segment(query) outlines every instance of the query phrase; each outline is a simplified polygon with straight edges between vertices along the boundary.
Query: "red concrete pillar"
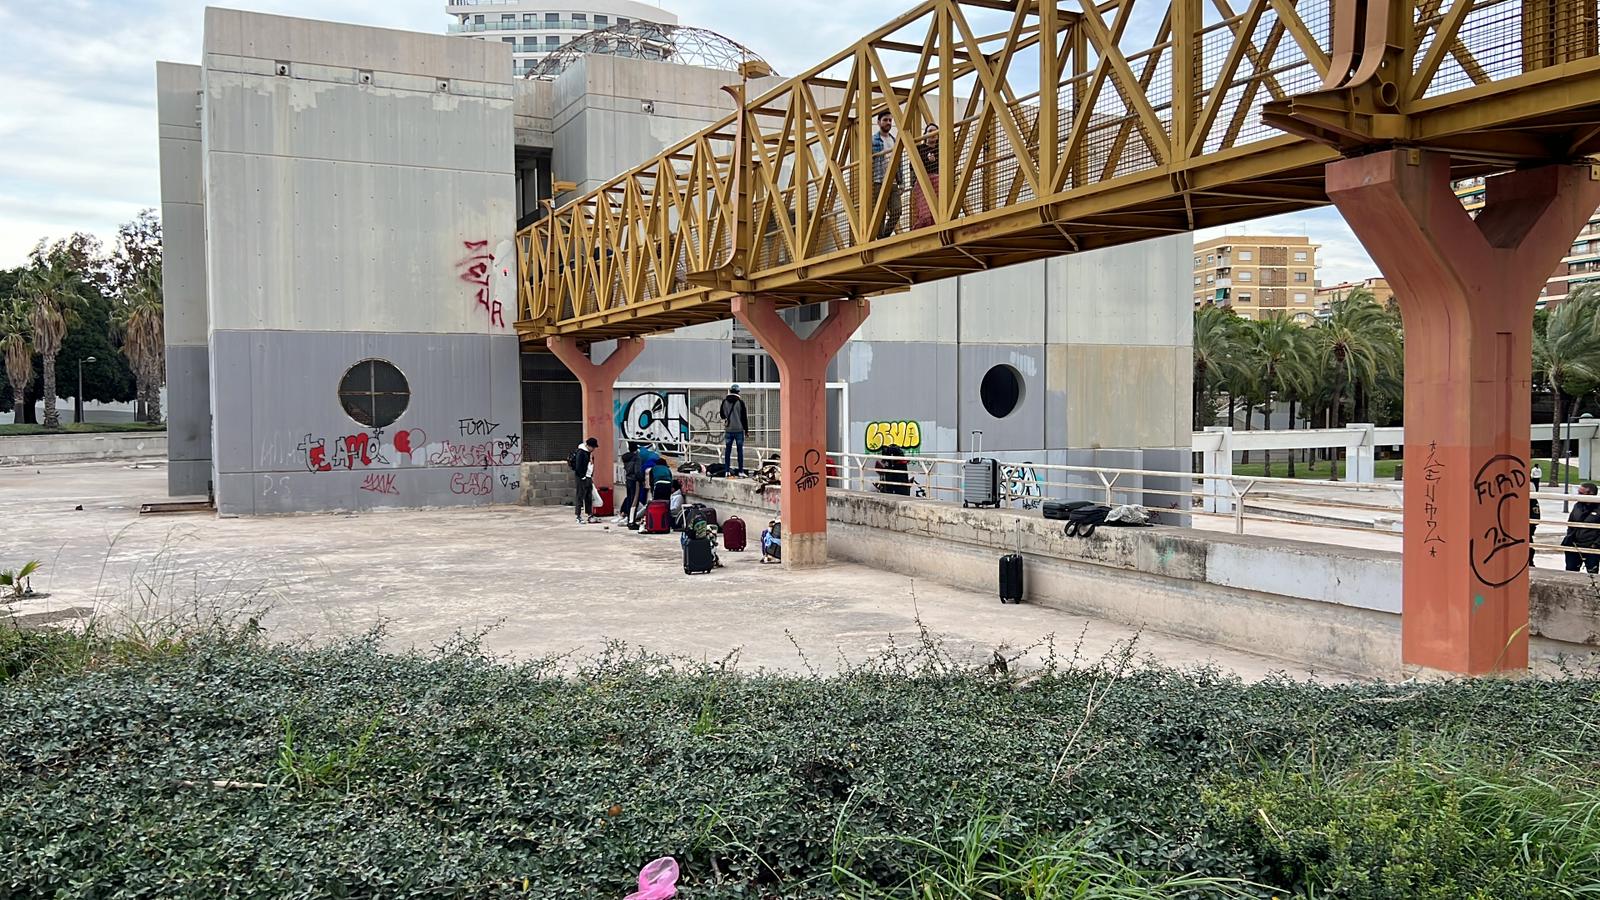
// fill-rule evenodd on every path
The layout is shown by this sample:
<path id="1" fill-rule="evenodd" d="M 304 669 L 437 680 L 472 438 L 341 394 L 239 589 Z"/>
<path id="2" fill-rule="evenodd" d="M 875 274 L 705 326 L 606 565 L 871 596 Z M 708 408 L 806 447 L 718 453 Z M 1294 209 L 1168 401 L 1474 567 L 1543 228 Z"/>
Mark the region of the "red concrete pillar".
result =
<path id="1" fill-rule="evenodd" d="M 1555 165 L 1494 176 L 1487 183 L 1486 204 L 1474 221 L 1451 190 L 1448 156 L 1396 149 L 1327 165 L 1327 192 L 1394 289 L 1405 324 L 1405 462 L 1403 601 L 1403 661 L 1410 666 L 1468 675 L 1528 667 L 1528 576 L 1531 320 L 1540 289 L 1600 202 L 1600 186 L 1587 166 Z"/>
<path id="2" fill-rule="evenodd" d="M 547 347 L 578 379 L 582 387 L 585 430 L 583 437 L 595 437 L 600 445 L 593 453 L 597 484 L 614 486 L 615 444 L 616 427 L 614 423 L 614 385 L 619 376 L 643 351 L 646 342 L 641 338 L 629 338 L 618 341 L 617 347 L 603 363 L 592 363 L 587 351 L 570 338 L 555 336 L 546 339 Z"/>
<path id="3" fill-rule="evenodd" d="M 781 420 L 780 458 L 783 475 L 780 505 L 783 527 L 783 560 L 788 567 L 820 566 L 827 561 L 826 530 L 826 487 L 827 419 L 826 378 L 829 362 L 871 312 L 867 300 L 838 300 L 830 302 L 826 319 L 808 339 L 800 339 L 771 304 L 756 297 L 737 297 L 733 302 L 734 315 L 774 359 L 779 367 Z"/>

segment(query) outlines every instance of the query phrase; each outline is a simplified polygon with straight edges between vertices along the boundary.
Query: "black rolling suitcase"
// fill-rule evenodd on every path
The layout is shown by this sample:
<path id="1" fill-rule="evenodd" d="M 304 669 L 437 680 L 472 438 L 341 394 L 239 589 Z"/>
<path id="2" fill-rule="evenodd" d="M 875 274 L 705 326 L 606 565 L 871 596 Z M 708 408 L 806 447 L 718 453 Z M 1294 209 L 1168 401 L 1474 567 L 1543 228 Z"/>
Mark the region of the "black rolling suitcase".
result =
<path id="1" fill-rule="evenodd" d="M 999 596 L 1002 603 L 1021 603 L 1023 599 L 1024 584 L 1023 567 L 1023 557 L 1019 554 L 1013 553 L 1001 557 L 999 561 Z"/>
<path id="2" fill-rule="evenodd" d="M 999 575 L 998 579 L 999 595 L 1002 604 L 1017 604 L 1023 602 L 1024 590 L 1024 559 L 1021 553 L 1021 523 L 1020 518 L 1017 523 L 1017 543 L 1016 552 L 1002 556 L 999 560 Z"/>
<path id="3" fill-rule="evenodd" d="M 716 563 L 712 540 L 708 538 L 702 539 L 687 538 L 683 542 L 683 561 L 685 574 L 702 574 L 711 572 L 715 567 Z"/>

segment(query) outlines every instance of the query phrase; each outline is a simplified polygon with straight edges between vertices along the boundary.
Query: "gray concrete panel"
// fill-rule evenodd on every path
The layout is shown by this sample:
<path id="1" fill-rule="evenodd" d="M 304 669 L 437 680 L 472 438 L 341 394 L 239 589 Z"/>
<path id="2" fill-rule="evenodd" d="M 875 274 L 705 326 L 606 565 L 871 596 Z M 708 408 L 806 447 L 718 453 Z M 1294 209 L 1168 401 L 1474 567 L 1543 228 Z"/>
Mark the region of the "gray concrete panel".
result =
<path id="1" fill-rule="evenodd" d="M 1067 446 L 1078 447 L 1180 447 L 1189 440 L 1190 420 L 1178 414 L 1188 406 L 1186 399 L 1193 371 L 1188 349 L 1162 346 L 1075 345 L 1066 347 L 1056 346 L 1049 348 L 1053 379 L 1058 366 L 1064 371 L 1064 386 L 1068 399 L 1065 409 Z"/>
<path id="2" fill-rule="evenodd" d="M 1045 349 L 1043 344 L 972 344 L 964 342 L 959 347 L 959 446 L 964 453 L 970 450 L 971 431 L 982 430 L 982 446 L 985 451 L 1041 450 L 1045 448 L 1046 383 L 1045 374 Z M 980 394 L 982 380 L 992 367 L 1008 364 L 1019 372 L 1024 386 L 1022 396 L 1015 409 L 1003 418 L 995 418 L 984 407 Z"/>
<path id="3" fill-rule="evenodd" d="M 256 57 L 261 59 L 392 72 L 418 72 L 440 77 L 507 83 L 512 76 L 511 51 L 499 41 L 466 40 L 440 35 L 360 26 L 208 7 L 205 12 L 204 49 L 206 53 Z"/>
<path id="4" fill-rule="evenodd" d="M 515 316 L 513 175 L 330 162 L 321 160 L 213 153 L 208 154 L 208 263 L 212 329 L 359 330 L 482 333 L 492 330 L 507 333 Z M 491 325 L 489 312 L 479 301 L 479 286 L 465 279 L 476 255 L 492 254 L 489 291 L 502 305 L 503 326 Z"/>
<path id="5" fill-rule="evenodd" d="M 651 383 L 714 383 L 727 382 L 731 377 L 731 341 L 727 339 L 706 340 L 671 338 L 649 338 L 641 355 L 619 376 L 619 381 Z M 597 352 L 595 358 L 602 358 Z"/>
<path id="6" fill-rule="evenodd" d="M 219 510 L 227 515 L 404 506 L 473 505 L 514 500 L 521 453 L 521 408 L 516 339 L 511 336 L 219 331 L 213 334 L 214 360 L 227 360 L 216 372 L 215 384 L 235 402 L 217 405 L 216 422 Z M 387 359 L 406 375 L 411 391 L 410 403 L 399 419 L 382 430 L 364 427 L 345 415 L 336 391 L 348 367 L 368 358 Z"/>
<path id="7" fill-rule="evenodd" d="M 162 226 L 163 260 L 162 276 L 164 335 L 167 343 L 205 347 L 209 330 L 205 274 L 205 212 L 203 206 L 195 203 L 169 202 L 164 199 L 162 205 Z M 179 143 L 163 140 L 162 145 L 163 165 L 165 169 L 169 144 Z M 188 159 L 198 171 L 200 158 L 193 156 Z M 199 142 L 184 142 L 197 147 Z"/>
<path id="8" fill-rule="evenodd" d="M 168 443 L 169 493 L 173 496 L 205 494 L 211 463 L 211 443 L 209 381 L 209 352 L 207 347 L 169 344 L 166 348 Z"/>
<path id="9" fill-rule="evenodd" d="M 255 153 L 325 160 L 505 173 L 512 171 L 512 101 L 472 97 L 433 89 L 437 79 L 420 79 L 431 88 L 426 92 L 314 81 L 303 78 L 249 75 L 211 70 L 207 73 L 207 109 L 217 111 L 208 123 L 207 152 Z"/>
<path id="10" fill-rule="evenodd" d="M 916 422 L 921 444 L 916 449 L 925 454 L 954 454 L 958 446 L 957 419 L 957 347 L 949 343 L 874 341 L 852 341 L 838 355 L 841 379 L 849 383 L 850 422 L 849 427 L 849 451 L 858 453 L 867 452 L 868 430 L 885 430 L 899 441 L 903 423 Z"/>
<path id="11" fill-rule="evenodd" d="M 1046 286 L 1046 266 L 1040 261 L 960 277 L 960 340 L 965 343 L 1043 344 L 1046 339 L 1045 306 Z"/>
<path id="12" fill-rule="evenodd" d="M 872 313 L 856 332 L 855 339 L 862 341 L 954 342 L 957 338 L 956 319 L 958 288 L 958 279 L 944 280 L 918 285 L 905 292 L 872 298 Z"/>
<path id="13" fill-rule="evenodd" d="M 1189 346 L 1192 340 L 1192 235 L 1184 234 L 1055 258 L 1049 261 L 1049 339 L 1051 343 Z"/>

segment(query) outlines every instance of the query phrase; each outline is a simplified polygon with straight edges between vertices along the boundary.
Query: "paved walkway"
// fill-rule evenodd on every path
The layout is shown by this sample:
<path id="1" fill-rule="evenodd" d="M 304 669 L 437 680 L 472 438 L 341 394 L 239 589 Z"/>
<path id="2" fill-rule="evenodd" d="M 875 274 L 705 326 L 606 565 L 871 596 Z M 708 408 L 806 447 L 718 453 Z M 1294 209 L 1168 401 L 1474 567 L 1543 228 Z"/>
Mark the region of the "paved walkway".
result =
<path id="1" fill-rule="evenodd" d="M 88 605 L 112 612 L 183 613 L 198 596 L 237 605 L 264 599 L 272 605 L 266 623 L 279 637 L 319 639 L 357 633 L 385 620 L 393 646 L 430 646 L 461 630 L 489 629 L 487 647 L 516 656 L 595 651 L 612 638 L 666 652 L 713 660 L 737 650 L 745 667 L 802 669 L 797 643 L 817 669 L 831 670 L 842 657 L 857 661 L 894 643 L 902 647 L 917 642 L 919 620 L 959 657 L 987 661 L 996 647 L 1027 648 L 1053 635 L 1058 649 L 1097 658 L 1137 633 L 1128 627 L 1031 606 L 1002 606 L 995 598 L 843 563 L 799 574 L 758 562 L 758 553 L 722 554 L 728 567 L 708 576 L 684 576 L 677 541 L 601 526 L 576 526 L 566 510 L 511 507 L 234 519 L 202 514 L 139 516 L 139 503 L 165 498 L 165 467 L 104 463 L 0 469 L 1 566 L 36 557 L 46 564 L 35 585 L 53 596 L 24 604 L 19 613 Z M 1174 666 L 1213 662 L 1252 680 L 1278 670 L 1307 675 L 1278 661 L 1148 632 L 1137 637 L 1139 648 Z"/>

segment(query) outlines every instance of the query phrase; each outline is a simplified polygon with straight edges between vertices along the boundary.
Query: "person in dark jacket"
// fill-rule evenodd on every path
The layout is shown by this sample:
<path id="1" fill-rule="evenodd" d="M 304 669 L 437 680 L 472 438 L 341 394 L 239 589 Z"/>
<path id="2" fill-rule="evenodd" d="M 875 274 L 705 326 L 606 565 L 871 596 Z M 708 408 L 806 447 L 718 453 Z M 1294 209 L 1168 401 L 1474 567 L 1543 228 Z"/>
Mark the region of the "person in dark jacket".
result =
<path id="1" fill-rule="evenodd" d="M 744 474 L 744 443 L 748 425 L 747 408 L 740 394 L 740 386 L 734 383 L 721 405 L 720 414 L 725 424 L 724 470 L 729 474 Z M 738 469 L 732 468 L 732 452 L 736 442 L 738 447 Z"/>
<path id="2" fill-rule="evenodd" d="M 1583 552 L 1568 551 L 1565 555 L 1566 571 L 1579 572 L 1580 566 L 1592 575 L 1600 571 L 1600 502 L 1580 502 L 1575 504 L 1569 516 L 1569 527 L 1561 545 L 1571 547 Z M 1600 490 L 1594 483 L 1583 483 L 1577 491 L 1581 496 L 1594 497 Z M 1598 527 L 1572 527 L 1572 525 L 1589 525 Z"/>
<path id="3" fill-rule="evenodd" d="M 633 520 L 636 503 L 646 499 L 644 484 L 645 480 L 641 466 L 640 450 L 637 443 L 630 443 L 628 449 L 621 458 L 624 465 L 625 481 L 625 499 L 618 516 L 619 523 L 627 523 Z"/>
<path id="4" fill-rule="evenodd" d="M 580 444 L 569 460 L 575 479 L 575 513 L 578 524 L 595 521 L 593 514 L 592 491 L 594 471 L 593 453 L 598 446 L 598 439 L 591 437 Z"/>
<path id="5" fill-rule="evenodd" d="M 1535 552 L 1532 545 L 1534 544 L 1538 526 L 1542 517 L 1540 505 L 1537 499 L 1530 498 L 1530 508 L 1529 553 L 1529 568 L 1535 567 Z"/>

